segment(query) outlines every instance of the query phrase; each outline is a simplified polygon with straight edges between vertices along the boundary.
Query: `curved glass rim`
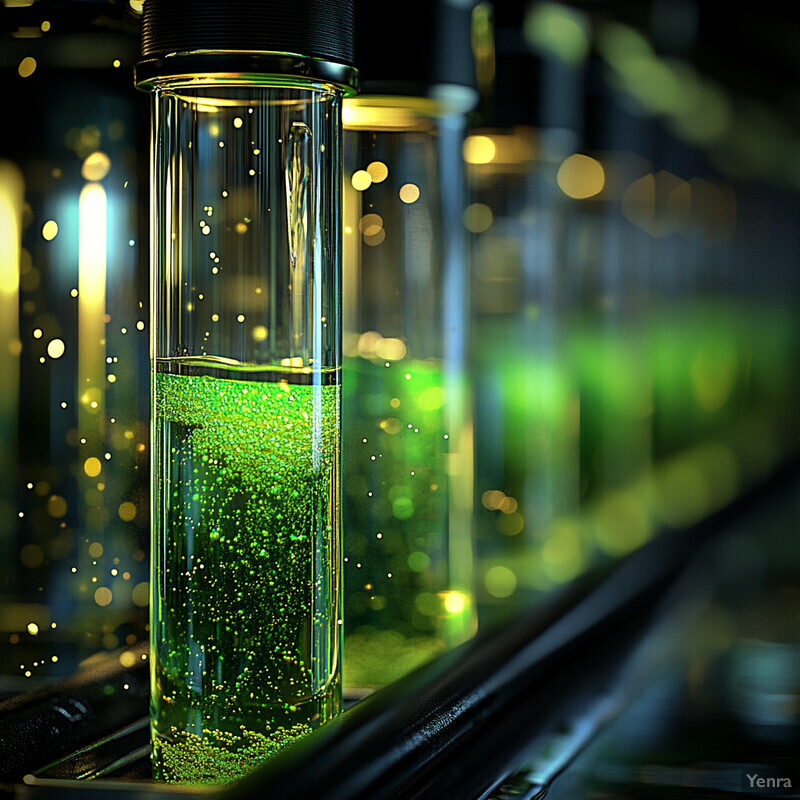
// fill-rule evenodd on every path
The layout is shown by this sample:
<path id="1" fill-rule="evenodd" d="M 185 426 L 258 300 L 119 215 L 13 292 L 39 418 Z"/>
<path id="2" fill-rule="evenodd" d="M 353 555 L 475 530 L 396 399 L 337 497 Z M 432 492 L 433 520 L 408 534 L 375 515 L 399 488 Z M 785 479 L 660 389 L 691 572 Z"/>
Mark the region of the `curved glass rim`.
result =
<path id="1" fill-rule="evenodd" d="M 135 67 L 135 81 L 137 88 L 146 91 L 177 86 L 189 86 L 221 84 L 240 86 L 255 85 L 277 85 L 303 87 L 311 83 L 327 86 L 344 96 L 352 96 L 358 92 L 359 84 L 358 70 L 353 66 L 299 54 L 279 52 L 198 50 L 173 53 L 140 61 Z"/>

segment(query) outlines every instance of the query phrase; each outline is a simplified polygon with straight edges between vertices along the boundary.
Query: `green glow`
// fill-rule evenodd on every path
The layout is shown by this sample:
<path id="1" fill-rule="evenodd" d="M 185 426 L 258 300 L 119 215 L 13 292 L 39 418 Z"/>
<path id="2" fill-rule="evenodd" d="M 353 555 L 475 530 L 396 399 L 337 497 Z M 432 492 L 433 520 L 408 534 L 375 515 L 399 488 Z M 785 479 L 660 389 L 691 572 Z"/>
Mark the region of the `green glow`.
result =
<path id="1" fill-rule="evenodd" d="M 558 350 L 534 350 L 518 319 L 483 320 L 478 338 L 480 413 L 477 418 L 476 496 L 514 497 L 516 508 L 505 514 L 491 498 L 478 509 L 478 574 L 485 577 L 494 566 L 508 567 L 517 577 L 516 597 L 531 589 L 548 589 L 574 577 L 593 563 L 627 555 L 666 528 L 680 528 L 697 522 L 725 505 L 799 445 L 796 430 L 797 371 L 789 366 L 800 362 L 797 315 L 790 309 L 772 304 L 694 301 L 656 307 L 630 319 L 609 319 L 608 315 L 583 313 L 564 328 L 565 341 Z M 581 495 L 577 511 L 555 503 L 576 494 L 579 480 Z M 573 392 L 579 401 L 578 414 L 571 413 Z M 580 458 L 570 442 L 579 439 Z M 498 599 L 482 582 L 493 604 Z"/>
<path id="2" fill-rule="evenodd" d="M 488 569 L 484 578 L 485 587 L 491 596 L 498 598 L 506 598 L 511 596 L 515 592 L 517 585 L 517 577 L 513 571 L 507 567 L 502 565 L 496 565 Z"/>
<path id="3" fill-rule="evenodd" d="M 235 374 L 235 380 L 218 373 L 187 375 L 159 372 L 156 377 L 155 420 L 157 493 L 155 502 L 154 589 L 152 614 L 154 771 L 160 780 L 221 782 L 238 777 L 277 749 L 330 718 L 339 709 L 338 542 L 338 387 L 333 373 L 322 376 L 328 385 L 306 383 L 317 376 L 282 374 Z M 187 760 L 188 752 L 206 753 L 195 768 Z"/>
<path id="4" fill-rule="evenodd" d="M 464 588 L 453 585 L 450 518 L 453 469 L 458 466 L 446 420 L 447 408 L 452 399 L 446 395 L 445 377 L 439 364 L 405 359 L 387 366 L 358 356 L 344 359 L 343 374 L 344 487 L 343 502 L 345 569 L 345 679 L 348 684 L 384 685 L 454 643 L 463 640 L 471 631 L 472 599 L 465 595 L 465 601 L 456 611 L 453 599 Z"/>
<path id="5" fill-rule="evenodd" d="M 598 49 L 606 61 L 621 72 L 629 59 L 649 57 L 653 57 L 653 50 L 647 38 L 633 28 L 622 23 L 607 21 L 598 27 L 596 39 Z"/>
<path id="6" fill-rule="evenodd" d="M 538 49 L 550 52 L 568 64 L 579 65 L 585 61 L 590 50 L 588 24 L 581 12 L 560 4 L 548 2 L 540 2 L 531 7 L 524 20 L 523 33 L 527 42 Z"/>
<path id="7" fill-rule="evenodd" d="M 601 550 L 616 558 L 635 550 L 646 542 L 653 535 L 653 525 L 644 493 L 633 489 L 611 492 L 600 498 L 593 513 L 594 537 Z"/>
<path id="8" fill-rule="evenodd" d="M 586 556 L 586 548 L 582 540 L 580 519 L 563 517 L 554 520 L 545 534 L 545 539 L 541 550 L 542 560 L 542 568 L 546 576 L 556 583 L 562 583 L 572 579 L 582 572 L 588 564 Z"/>
<path id="9" fill-rule="evenodd" d="M 354 685 L 388 684 L 400 678 L 411 670 L 439 655 L 443 650 L 443 644 L 430 636 L 423 635 L 413 636 L 406 636 L 398 631 L 362 626 L 357 633 L 347 634 L 346 641 L 347 660 L 345 673 L 347 682 Z M 437 599 L 432 596 L 435 605 Z"/>

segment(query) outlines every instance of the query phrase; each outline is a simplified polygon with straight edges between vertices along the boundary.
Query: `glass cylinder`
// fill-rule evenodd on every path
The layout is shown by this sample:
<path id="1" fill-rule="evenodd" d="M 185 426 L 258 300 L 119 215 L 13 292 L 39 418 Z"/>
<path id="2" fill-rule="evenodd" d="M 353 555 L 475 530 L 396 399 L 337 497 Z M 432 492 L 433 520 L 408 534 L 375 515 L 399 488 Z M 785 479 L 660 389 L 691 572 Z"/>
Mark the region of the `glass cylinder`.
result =
<path id="1" fill-rule="evenodd" d="M 365 96 L 345 101 L 344 400 L 343 438 L 345 577 L 345 679 L 348 686 L 382 686 L 474 632 L 472 512 L 472 432 L 469 391 L 465 376 L 468 271 L 465 264 L 463 161 L 464 111 L 455 104 L 423 97 Z"/>
<path id="2" fill-rule="evenodd" d="M 169 781 L 220 782 L 233 778 L 336 714 L 340 707 L 340 305 L 341 90 L 325 83 L 254 76 L 244 81 L 169 79 L 153 86 L 153 378 L 152 698 L 151 703 L 155 776 Z"/>

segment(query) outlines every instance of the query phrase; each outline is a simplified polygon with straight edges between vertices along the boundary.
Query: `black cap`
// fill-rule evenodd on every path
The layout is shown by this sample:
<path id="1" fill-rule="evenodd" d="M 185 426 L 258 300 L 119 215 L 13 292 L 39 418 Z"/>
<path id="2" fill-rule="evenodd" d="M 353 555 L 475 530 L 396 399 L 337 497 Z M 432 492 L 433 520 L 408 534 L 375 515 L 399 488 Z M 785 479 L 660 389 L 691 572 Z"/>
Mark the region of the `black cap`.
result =
<path id="1" fill-rule="evenodd" d="M 357 79 L 354 63 L 354 0 L 145 0 L 142 21 L 142 59 L 136 67 L 137 83 L 145 88 L 160 78 L 183 75 L 226 73 L 268 73 L 286 74 L 332 82 L 352 90 Z"/>
<path id="2" fill-rule="evenodd" d="M 476 79 L 471 38 L 472 11 L 478 0 L 404 0 L 400 3 L 387 4 L 370 0 L 357 0 L 357 51 L 362 90 L 365 94 L 400 94 L 418 96 L 429 95 L 432 87 L 449 85 L 476 90 Z"/>

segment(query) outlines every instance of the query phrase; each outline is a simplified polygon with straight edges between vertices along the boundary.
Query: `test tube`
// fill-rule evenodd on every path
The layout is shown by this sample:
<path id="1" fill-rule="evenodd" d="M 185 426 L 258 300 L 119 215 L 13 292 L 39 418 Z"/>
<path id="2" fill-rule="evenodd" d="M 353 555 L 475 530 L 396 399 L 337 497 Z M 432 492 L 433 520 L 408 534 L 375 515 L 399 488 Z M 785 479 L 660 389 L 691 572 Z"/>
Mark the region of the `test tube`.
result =
<path id="1" fill-rule="evenodd" d="M 352 65 L 352 10 L 350 2 L 247 2 L 147 0 L 143 20 L 143 59 L 136 68 L 137 85 L 152 93 L 152 444 L 151 709 L 154 775 L 171 782 L 222 783 L 233 779 L 334 716 L 340 709 L 341 546 L 340 541 L 340 292 L 341 98 L 353 89 L 358 76 Z"/>
<path id="2" fill-rule="evenodd" d="M 475 629 L 473 590 L 471 389 L 466 379 L 468 298 L 462 147 L 468 113 L 477 100 L 470 46 L 471 5 L 417 0 L 405 4 L 403 16 L 387 28 L 381 7 L 364 1 L 358 8 L 359 62 L 363 94 L 345 101 L 345 233 L 343 315 L 344 320 L 343 509 L 345 557 L 345 685 L 371 687 L 387 684 L 433 656 L 471 636 Z M 412 46 L 419 57 L 406 58 Z"/>
<path id="3" fill-rule="evenodd" d="M 464 150 L 473 198 L 466 221 L 475 236 L 472 300 L 473 358 L 476 392 L 476 525 L 479 620 L 538 600 L 538 593 L 568 582 L 587 567 L 580 519 L 580 445 L 581 403 L 577 371 L 570 355 L 570 342 L 578 315 L 580 282 L 578 230 L 581 213 L 557 182 L 560 165 L 575 152 L 579 142 L 583 96 L 581 41 L 585 36 L 580 13 L 561 4 L 532 3 L 523 7 L 497 4 L 482 27 L 494 58 L 482 103 L 482 126 L 472 128 Z M 567 62 L 541 45 L 551 41 L 549 31 L 569 28 L 575 61 Z M 526 33 L 519 42 L 502 32 L 520 28 Z"/>

